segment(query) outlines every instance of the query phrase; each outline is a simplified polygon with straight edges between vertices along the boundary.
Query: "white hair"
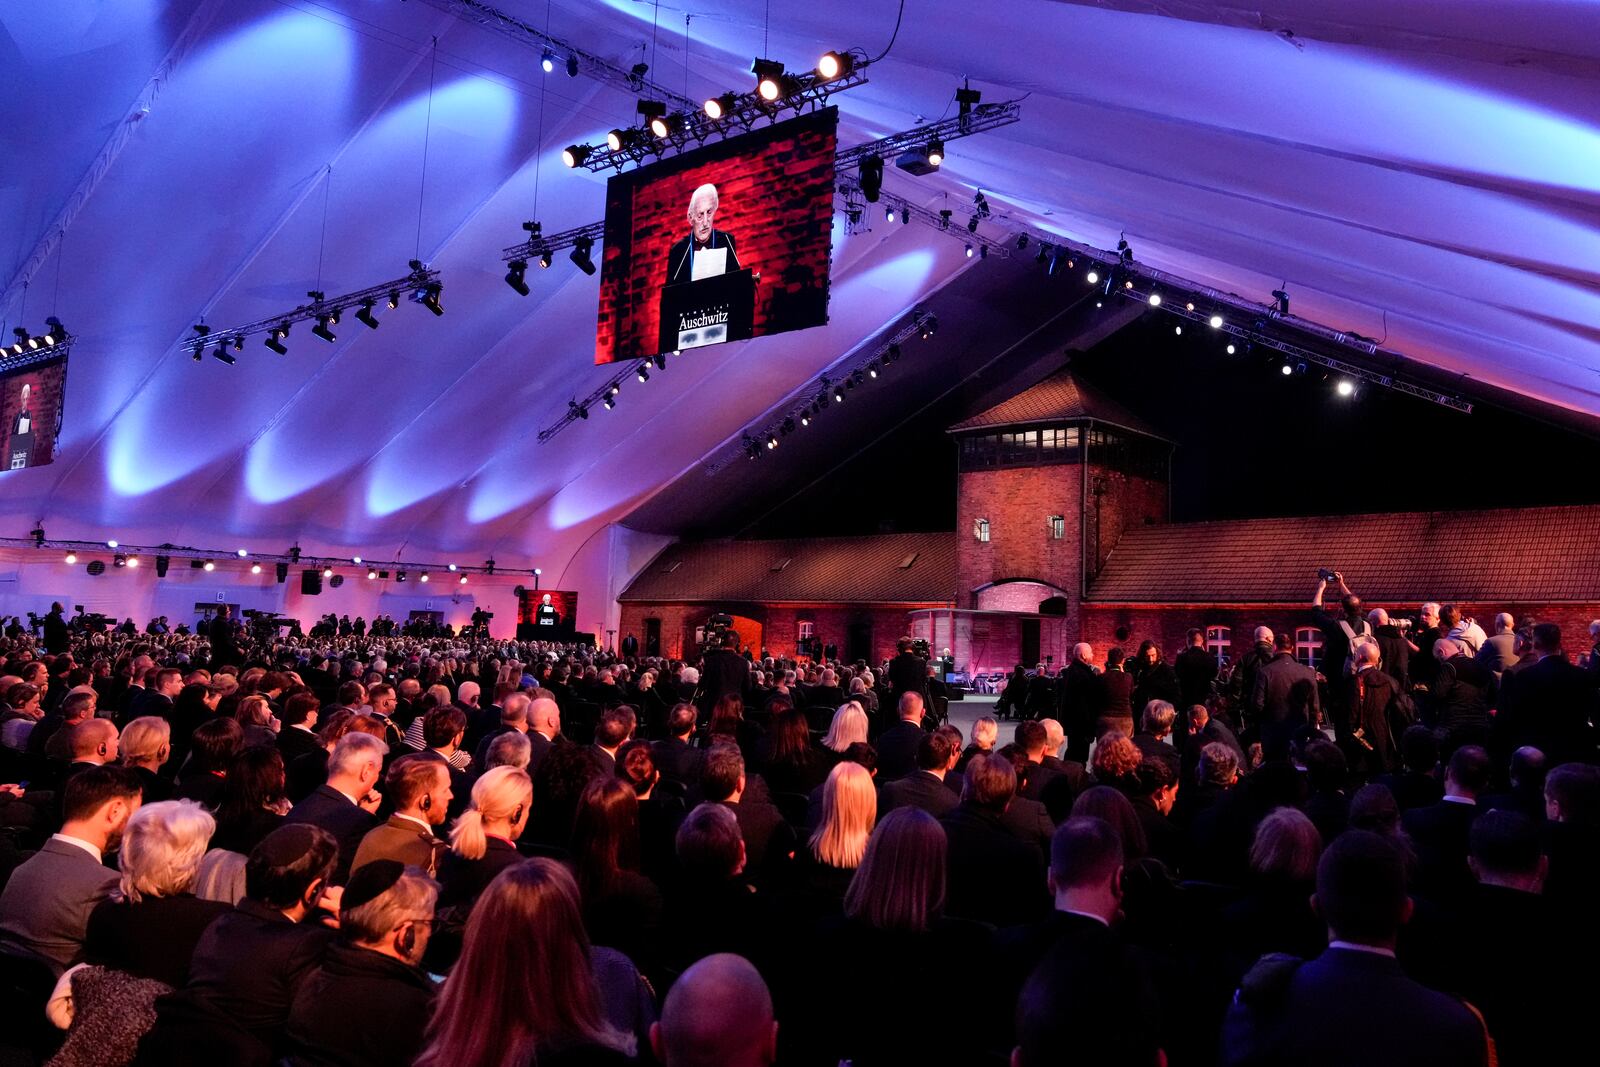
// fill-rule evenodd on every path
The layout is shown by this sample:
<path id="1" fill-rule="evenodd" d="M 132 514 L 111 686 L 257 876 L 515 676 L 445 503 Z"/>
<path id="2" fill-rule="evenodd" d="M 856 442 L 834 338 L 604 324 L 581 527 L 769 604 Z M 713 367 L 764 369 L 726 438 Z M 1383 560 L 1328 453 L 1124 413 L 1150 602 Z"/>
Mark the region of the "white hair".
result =
<path id="1" fill-rule="evenodd" d="M 381 762 L 388 752 L 388 745 L 379 738 L 365 732 L 353 731 L 340 738 L 328 759 L 328 777 L 357 773 L 362 764 L 370 760 Z"/>
<path id="2" fill-rule="evenodd" d="M 463 704 L 471 704 L 481 693 L 481 685 L 474 681 L 462 681 L 458 687 L 457 698 Z"/>
<path id="3" fill-rule="evenodd" d="M 681 670 L 679 678 L 680 683 L 688 685 L 698 685 L 700 678 L 699 672 L 695 667 L 686 666 Z"/>
<path id="4" fill-rule="evenodd" d="M 703 198 L 708 196 L 713 202 L 713 210 L 720 205 L 720 198 L 715 185 L 710 183 L 705 183 L 696 188 L 689 199 L 688 214 L 693 216 L 695 204 Z"/>
<path id="5" fill-rule="evenodd" d="M 1078 642 L 1073 649 L 1073 657 L 1077 660 L 1087 663 L 1091 661 L 1093 657 L 1093 649 L 1091 644 L 1087 642 Z"/>
<path id="6" fill-rule="evenodd" d="M 1421 614 L 1426 615 L 1431 614 L 1436 616 L 1440 614 L 1441 610 L 1440 604 L 1436 602 L 1426 602 L 1421 605 L 1419 610 Z"/>
<path id="7" fill-rule="evenodd" d="M 1589 625 L 1589 633 L 1591 637 L 1600 636 L 1600 619 L 1595 619 Z"/>
<path id="8" fill-rule="evenodd" d="M 189 892 L 195 883 L 200 864 L 216 826 L 215 818 L 194 800 L 159 801 L 140 807 L 128 820 L 119 855 L 122 894 L 130 903 L 137 903 L 145 897 L 170 897 Z"/>
<path id="9" fill-rule="evenodd" d="M 868 722 L 865 711 L 857 701 L 848 701 L 838 707 L 832 720 L 828 731 L 822 741 L 823 746 L 835 752 L 842 753 L 853 743 L 868 741 Z"/>

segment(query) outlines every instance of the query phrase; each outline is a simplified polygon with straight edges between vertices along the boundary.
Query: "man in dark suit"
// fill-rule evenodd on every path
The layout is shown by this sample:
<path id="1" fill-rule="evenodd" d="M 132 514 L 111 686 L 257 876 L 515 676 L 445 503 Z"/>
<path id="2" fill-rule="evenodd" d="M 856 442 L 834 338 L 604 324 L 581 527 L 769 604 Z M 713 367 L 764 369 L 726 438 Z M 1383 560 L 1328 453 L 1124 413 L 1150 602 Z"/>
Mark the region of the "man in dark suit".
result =
<path id="1" fill-rule="evenodd" d="M 1187 634 L 1187 647 L 1174 658 L 1173 668 L 1178 680 L 1182 706 L 1188 706 L 1205 703 L 1211 694 L 1211 686 L 1218 673 L 1217 657 L 1205 648 L 1205 633 L 1203 629 L 1191 628 Z"/>
<path id="2" fill-rule="evenodd" d="M 675 782 L 685 789 L 699 785 L 705 752 L 691 746 L 691 741 L 696 723 L 695 710 L 691 705 L 679 704 L 669 714 L 667 725 L 669 736 L 653 743 L 652 754 L 656 767 L 664 780 Z"/>
<path id="3" fill-rule="evenodd" d="M 1082 764 L 1075 761 L 1063 761 L 1047 749 L 1049 732 L 1044 720 L 1025 720 L 1017 725 L 1015 732 L 1015 742 L 1031 764 L 1026 783 L 1020 794 L 1025 798 L 1045 803 L 1053 808 L 1070 809 L 1072 800 L 1088 786 L 1087 774 Z"/>
<path id="4" fill-rule="evenodd" d="M 888 680 L 893 699 L 897 705 L 902 694 L 909 692 L 925 693 L 927 674 L 927 663 L 923 658 L 915 655 L 913 650 L 914 642 L 910 637 L 901 637 L 897 643 L 897 654 L 889 661 Z"/>
<path id="5" fill-rule="evenodd" d="M 1417 888 L 1424 895 L 1436 900 L 1456 898 L 1470 888 L 1472 880 L 1467 864 L 1470 830 L 1479 813 L 1476 797 L 1487 787 L 1492 769 L 1488 754 L 1479 746 L 1462 746 L 1452 755 L 1446 768 L 1443 798 L 1434 805 L 1408 810 L 1402 814 L 1403 826 L 1414 844 L 1418 860 Z"/>
<path id="6" fill-rule="evenodd" d="M 946 786 L 946 777 L 960 757 L 959 748 L 951 744 L 950 735 L 941 730 L 932 734 L 923 732 L 918 744 L 916 771 L 902 778 L 886 783 L 882 788 L 879 801 L 880 817 L 896 807 L 916 807 L 938 818 L 957 806 L 958 796 Z"/>
<path id="7" fill-rule="evenodd" d="M 1088 642 L 1080 642 L 1072 649 L 1072 660 L 1057 678 L 1057 716 L 1066 731 L 1068 758 L 1079 763 L 1086 763 L 1094 729 L 1093 700 L 1097 671 L 1093 664 L 1093 648 Z"/>
<path id="8" fill-rule="evenodd" d="M 216 617 L 212 619 L 207 628 L 207 635 L 210 641 L 213 667 L 239 663 L 242 658 L 237 642 L 234 621 L 231 616 L 231 607 L 225 603 L 219 609 Z"/>
<path id="9" fill-rule="evenodd" d="M 60 655 L 66 652 L 70 644 L 70 634 L 64 618 L 64 606 L 59 602 L 53 602 L 49 611 L 43 619 L 43 640 L 46 652 L 51 655 Z"/>
<path id="10" fill-rule="evenodd" d="M 157 670 L 147 676 L 147 687 L 138 693 L 127 714 L 127 719 L 118 726 L 123 726 L 134 718 L 149 716 L 160 717 L 175 725 L 173 715 L 174 701 L 184 688 L 182 671 L 176 668 L 169 667 Z"/>
<path id="11" fill-rule="evenodd" d="M 1408 1067 L 1425 1062 L 1433 1067 L 1483 1067 L 1488 1061 L 1488 1041 L 1482 1024 L 1466 1006 L 1407 977 L 1393 953 L 1401 925 L 1411 917 L 1412 903 L 1406 892 L 1405 860 L 1390 839 L 1353 829 L 1331 841 L 1319 862 L 1313 906 L 1330 928 L 1330 946 L 1314 960 L 1302 963 L 1279 956 L 1265 957 L 1245 978 L 1224 1023 L 1220 1058 L 1222 1065 L 1293 1064 L 1315 1067 L 1356 1064 L 1366 1067 Z"/>
<path id="12" fill-rule="evenodd" d="M 924 699 L 919 692 L 903 693 L 898 703 L 898 721 L 883 732 L 877 740 L 879 782 L 889 782 L 906 776 L 916 769 L 916 755 L 923 735 Z"/>
<path id="13" fill-rule="evenodd" d="M 299 757 L 311 752 L 322 751 L 322 742 L 313 731 L 318 721 L 320 711 L 315 697 L 310 694 L 297 694 L 285 702 L 281 718 L 281 727 L 276 738 L 276 746 L 282 754 L 286 766 Z"/>
<path id="14" fill-rule="evenodd" d="M 118 847 L 128 819 L 141 803 L 141 785 L 133 770 L 120 767 L 92 767 L 73 776 L 64 787 L 62 828 L 12 873 L 0 898 L 0 943 L 46 962 L 57 975 L 76 962 L 82 951 L 90 913 L 118 885 L 118 873 L 104 865 L 104 854 Z"/>
<path id="15" fill-rule="evenodd" d="M 1207 706 L 1197 704 L 1189 708 L 1187 718 L 1187 735 L 1180 756 L 1180 780 L 1186 789 L 1195 782 L 1194 772 L 1199 762 L 1202 750 L 1210 743 L 1222 743 L 1234 752 L 1238 767 L 1248 767 L 1248 762 L 1242 746 L 1233 732 L 1225 723 L 1212 717 Z"/>
<path id="16" fill-rule="evenodd" d="M 608 777 L 615 773 L 617 751 L 630 737 L 636 725 L 636 714 L 632 708 L 626 705 L 618 705 L 603 712 L 595 729 L 594 740 L 591 749 Z"/>
<path id="17" fill-rule="evenodd" d="M 714 217 L 720 205 L 716 187 L 708 183 L 697 187 L 691 195 L 687 215 L 690 233 L 672 245 L 668 255 L 666 284 L 675 284 L 693 280 L 697 274 L 694 262 L 696 253 L 726 251 L 719 269 L 700 268 L 698 275 L 727 273 L 741 269 L 733 234 L 714 228 Z"/>
<path id="18" fill-rule="evenodd" d="M 624 637 L 621 643 L 621 654 L 630 659 L 638 656 L 639 643 L 637 637 L 631 632 Z"/>
<path id="19" fill-rule="evenodd" d="M 770 883 L 781 880 L 792 860 L 797 843 L 795 835 L 775 805 L 744 796 L 747 784 L 743 758 L 736 746 L 730 743 L 714 745 L 707 754 L 702 774 L 701 784 L 705 800 L 728 807 L 734 813 L 744 841 L 747 873 L 757 883 Z"/>
<path id="20" fill-rule="evenodd" d="M 1595 715 L 1596 685 L 1594 677 L 1568 661 L 1562 647 L 1561 627 L 1552 623 L 1541 623 L 1532 628 L 1535 665 L 1507 674 L 1494 727 L 1502 750 L 1531 745 L 1544 752 L 1553 766 L 1572 760 L 1595 761 L 1595 740 L 1591 723 Z"/>
<path id="21" fill-rule="evenodd" d="M 1295 660 L 1295 641 L 1291 632 L 1276 635 L 1274 642 L 1275 653 L 1270 661 L 1260 665 L 1256 671 L 1253 692 L 1250 703 L 1260 717 L 1263 730 L 1287 739 L 1320 716 L 1320 702 L 1316 680 L 1316 670 Z M 1342 656 L 1336 671 L 1343 668 Z"/>
<path id="22" fill-rule="evenodd" d="M 1011 761 L 998 755 L 973 757 L 966 770 L 966 790 L 958 807 L 940 818 L 948 839 L 948 890 L 946 910 L 951 916 L 1011 925 L 1042 917 L 1048 906 L 1042 858 L 1037 848 L 1018 839 L 1001 821 L 1018 785 Z"/>
<path id="23" fill-rule="evenodd" d="M 748 685 L 749 663 L 736 650 L 738 635 L 730 629 L 722 636 L 722 644 L 705 655 L 703 667 L 700 673 L 698 706 L 702 714 L 708 715 L 719 699 L 726 695 L 743 696 Z"/>
<path id="24" fill-rule="evenodd" d="M 382 799 L 375 787 L 382 774 L 383 760 L 389 749 L 385 743 L 368 733 L 352 732 L 340 739 L 329 758 L 327 780 L 308 796 L 293 807 L 285 818 L 287 824 L 307 823 L 327 831 L 338 843 L 338 856 L 332 879 L 333 884 L 342 885 L 347 878 L 353 860 L 363 838 L 378 822 L 375 813 Z"/>
<path id="25" fill-rule="evenodd" d="M 203 933 L 192 958 L 188 985 L 158 1001 L 156 1027 L 141 1041 L 139 1063 L 190 1067 L 220 1063 L 269 1063 L 284 1049 L 284 1027 L 297 991 L 320 963 L 335 935 L 316 920 L 320 912 L 333 910 L 326 895 L 339 848 L 332 836 L 316 826 L 289 824 L 270 832 L 252 851 L 246 866 L 245 895 L 231 912 L 221 916 Z"/>

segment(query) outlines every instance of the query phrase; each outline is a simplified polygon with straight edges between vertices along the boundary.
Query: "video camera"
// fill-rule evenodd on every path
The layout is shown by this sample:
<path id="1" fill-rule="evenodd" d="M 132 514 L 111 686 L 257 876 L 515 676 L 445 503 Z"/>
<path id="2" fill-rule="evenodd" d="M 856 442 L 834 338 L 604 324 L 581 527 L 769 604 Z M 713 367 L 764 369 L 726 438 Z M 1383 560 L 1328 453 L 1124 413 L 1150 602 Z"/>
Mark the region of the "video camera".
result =
<path id="1" fill-rule="evenodd" d="M 931 646 L 929 640 L 919 638 L 912 641 L 912 650 L 913 654 L 925 660 L 931 659 Z"/>

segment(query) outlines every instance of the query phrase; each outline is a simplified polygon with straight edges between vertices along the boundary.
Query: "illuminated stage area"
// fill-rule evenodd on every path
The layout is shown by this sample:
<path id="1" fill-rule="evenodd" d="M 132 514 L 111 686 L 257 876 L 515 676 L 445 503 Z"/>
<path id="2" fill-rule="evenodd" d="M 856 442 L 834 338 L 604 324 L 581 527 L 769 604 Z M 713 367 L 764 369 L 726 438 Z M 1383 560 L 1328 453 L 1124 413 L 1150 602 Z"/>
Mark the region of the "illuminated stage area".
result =
<path id="1" fill-rule="evenodd" d="M 1600 8 L 1567 2 L 957 0 L 50 0 L 1 9 L 0 356 L 0 977 L 14 1009 L 0 1026 L 0 1063 L 158 1065 L 960 1065 L 1548 1064 L 1582 1047 L 1583 983 L 1562 982 L 1556 946 L 1586 949 L 1600 844 L 1600 490 Z M 938 974 L 969 1010 L 932 1020 L 925 976 Z"/>

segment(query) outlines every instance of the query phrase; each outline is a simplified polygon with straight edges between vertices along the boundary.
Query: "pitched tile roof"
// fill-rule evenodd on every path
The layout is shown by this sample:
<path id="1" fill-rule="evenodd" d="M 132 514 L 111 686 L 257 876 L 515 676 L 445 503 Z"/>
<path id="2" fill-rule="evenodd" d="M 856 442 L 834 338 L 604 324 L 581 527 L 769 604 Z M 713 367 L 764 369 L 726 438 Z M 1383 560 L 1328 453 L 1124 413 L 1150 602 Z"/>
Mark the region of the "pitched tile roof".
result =
<path id="1" fill-rule="evenodd" d="M 1457 512 L 1433 512 L 1223 521 L 1133 528 L 1121 538 L 1090 590 L 1090 601 L 1112 603 L 1309 603 L 1320 566 L 1342 571 L 1351 589 L 1367 601 L 1409 602 L 1487 599 L 1501 602 L 1600 601 L 1600 505 Z"/>
<path id="2" fill-rule="evenodd" d="M 948 428 L 953 433 L 985 428 L 1086 419 L 1112 424 L 1141 433 L 1165 439 L 1160 432 L 1092 386 L 1078 380 L 1068 367 L 1063 367 L 1027 389 L 996 405 Z"/>
<path id="3" fill-rule="evenodd" d="M 890 534 L 858 537 L 704 542 L 670 545 L 620 594 L 619 601 L 673 602 L 710 601 L 884 603 L 953 603 L 956 586 L 956 538 L 952 532 Z"/>

